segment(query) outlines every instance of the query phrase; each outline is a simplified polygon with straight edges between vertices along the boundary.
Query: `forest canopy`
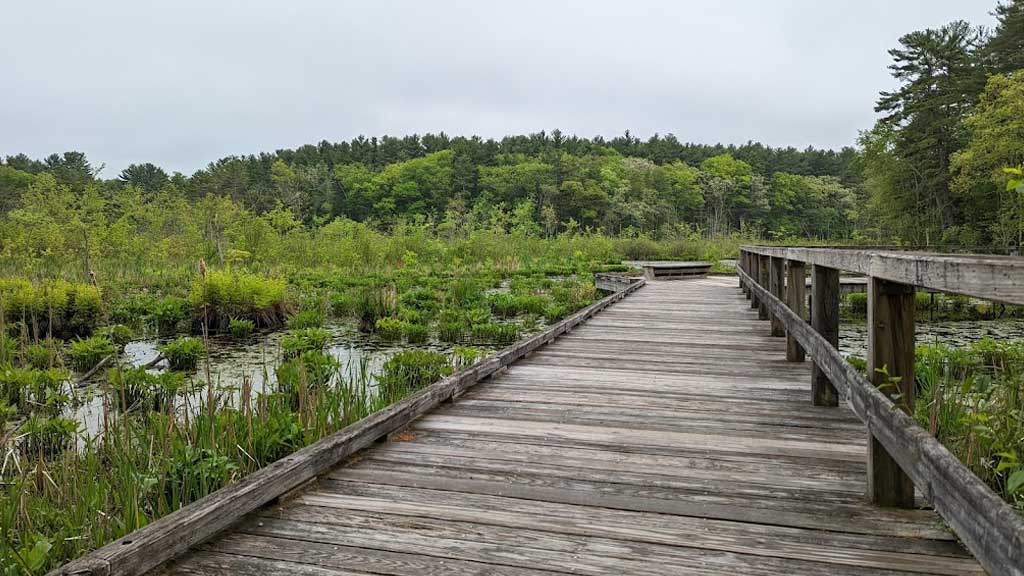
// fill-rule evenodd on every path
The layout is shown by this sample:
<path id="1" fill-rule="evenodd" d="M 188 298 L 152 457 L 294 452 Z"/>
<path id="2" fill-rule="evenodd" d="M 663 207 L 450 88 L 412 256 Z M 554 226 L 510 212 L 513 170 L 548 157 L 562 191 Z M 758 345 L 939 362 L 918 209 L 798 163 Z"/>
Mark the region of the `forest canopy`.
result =
<path id="1" fill-rule="evenodd" d="M 961 21 L 903 36 L 891 53 L 897 89 L 880 94 L 876 108 L 881 118 L 853 147 L 834 150 L 779 148 L 753 142 L 737 146 L 684 143 L 671 134 L 641 140 L 628 132 L 615 138 L 584 138 L 555 131 L 493 139 L 435 134 L 358 138 L 217 160 L 191 175 L 170 174 L 154 163 L 133 164 L 111 178 L 78 151 L 34 159 L 20 153 L 0 160 L 0 256 L 26 264 L 44 262 L 72 249 L 84 261 L 103 250 L 133 254 L 133 242 L 185 253 L 198 247 L 224 261 L 226 249 L 252 253 L 261 233 L 313 232 L 336 222 L 358 222 L 383 232 L 408 224 L 427 226 L 440 235 L 464 235 L 481 228 L 541 236 L 583 232 L 670 239 L 681 234 L 714 237 L 738 233 L 748 237 L 792 241 L 986 247 L 1003 250 L 1019 246 L 1024 236 L 1024 196 L 1007 182 L 1024 161 L 1024 0 L 1014 0 L 996 6 L 997 27 L 989 31 Z"/>

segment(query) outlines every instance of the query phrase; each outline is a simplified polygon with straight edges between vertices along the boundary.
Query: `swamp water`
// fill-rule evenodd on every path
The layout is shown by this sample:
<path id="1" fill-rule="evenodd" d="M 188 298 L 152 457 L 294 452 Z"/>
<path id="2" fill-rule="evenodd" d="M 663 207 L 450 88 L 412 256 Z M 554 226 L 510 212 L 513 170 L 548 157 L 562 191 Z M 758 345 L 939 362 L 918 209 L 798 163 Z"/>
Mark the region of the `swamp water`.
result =
<path id="1" fill-rule="evenodd" d="M 956 347 L 967 345 L 981 340 L 986 337 L 1003 342 L 1024 340 L 1024 319 L 998 319 L 993 320 L 928 321 L 924 320 L 918 321 L 916 325 L 915 338 L 917 345 L 941 344 Z M 839 351 L 845 356 L 853 355 L 863 357 L 867 355 L 867 341 L 868 327 L 866 321 L 861 321 L 843 319 L 840 324 Z"/>
<path id="2" fill-rule="evenodd" d="M 244 381 L 251 383 L 253 395 L 261 393 L 267 385 L 275 382 L 275 367 L 280 363 L 281 353 L 280 342 L 287 330 L 257 332 L 243 340 L 235 340 L 226 335 L 211 335 L 209 339 L 209 360 L 210 378 L 218 393 L 236 395 Z M 360 332 L 353 322 L 336 322 L 323 325 L 331 336 L 325 351 L 339 362 L 341 376 L 353 382 L 365 381 L 371 387 L 386 360 L 402 350 L 418 349 L 449 353 L 459 346 L 470 346 L 487 355 L 503 347 L 495 344 L 469 341 L 457 343 L 441 342 L 433 338 L 421 343 L 407 343 L 400 340 L 385 339 L 376 334 Z M 105 374 L 105 369 L 77 392 L 82 402 L 70 412 L 81 423 L 87 436 L 95 435 L 101 430 L 104 406 L 100 386 Z M 143 339 L 127 343 L 119 360 L 122 366 L 129 367 L 147 365 L 159 356 L 158 347 L 174 338 Z M 188 377 L 197 386 L 197 391 L 191 395 L 190 402 L 204 402 L 206 391 L 206 370 L 204 362 L 200 362 L 198 369 Z M 547 327 L 542 322 L 531 330 L 523 330 L 521 338 L 525 338 Z M 153 370 L 166 369 L 166 361 L 161 361 Z"/>

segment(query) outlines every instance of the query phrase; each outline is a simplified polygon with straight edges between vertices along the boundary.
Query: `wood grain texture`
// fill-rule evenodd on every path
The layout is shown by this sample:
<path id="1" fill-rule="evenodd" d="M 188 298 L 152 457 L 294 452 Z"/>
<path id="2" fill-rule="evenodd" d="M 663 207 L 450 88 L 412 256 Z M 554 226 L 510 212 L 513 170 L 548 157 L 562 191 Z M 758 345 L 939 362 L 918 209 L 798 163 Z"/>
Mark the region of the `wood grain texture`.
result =
<path id="1" fill-rule="evenodd" d="M 428 386 L 420 391 L 266 467 L 139 530 L 53 571 L 51 575 L 117 575 L 132 576 L 145 573 L 221 532 L 247 514 L 302 485 L 361 450 L 372 446 L 380 439 L 404 427 L 443 402 L 457 398 L 468 389 L 583 323 L 599 312 L 640 289 L 645 281 L 639 280 L 560 321 L 538 334 L 508 347 L 473 366 Z"/>
<path id="2" fill-rule="evenodd" d="M 941 444 L 846 361 L 824 337 L 805 323 L 782 302 L 773 298 L 770 292 L 748 278 L 751 291 L 763 299 L 772 310 L 783 318 L 787 327 L 798 339 L 854 412 L 867 426 L 869 433 L 896 461 L 922 494 L 934 507 L 991 574 L 1024 575 L 1024 520 L 1013 508 L 994 493 Z"/>
<path id="3" fill-rule="evenodd" d="M 978 255 L 957 255 L 888 250 L 745 246 L 741 250 L 763 257 L 779 257 L 851 272 L 904 284 L 946 292 L 955 293 L 1014 304 L 1024 304 L 1024 258 L 1008 256 Z"/>
<path id="4" fill-rule="evenodd" d="M 982 574 L 980 566 L 929 510 L 876 508 L 865 501 L 867 436 L 862 421 L 847 408 L 814 407 L 806 398 L 810 365 L 786 361 L 786 342 L 769 336 L 732 278 L 708 278 L 674 282 L 653 282 L 595 319 L 479 384 L 417 419 L 396 439 L 367 448 L 285 502 L 257 510 L 230 529 L 161 569 L 166 574 L 226 573 L 235 565 L 242 573 L 262 564 L 270 572 L 287 567 L 298 573 L 451 574 L 641 574 L 847 575 Z M 750 294 L 772 302 L 745 276 Z M 806 335 L 792 334 L 804 346 Z"/>

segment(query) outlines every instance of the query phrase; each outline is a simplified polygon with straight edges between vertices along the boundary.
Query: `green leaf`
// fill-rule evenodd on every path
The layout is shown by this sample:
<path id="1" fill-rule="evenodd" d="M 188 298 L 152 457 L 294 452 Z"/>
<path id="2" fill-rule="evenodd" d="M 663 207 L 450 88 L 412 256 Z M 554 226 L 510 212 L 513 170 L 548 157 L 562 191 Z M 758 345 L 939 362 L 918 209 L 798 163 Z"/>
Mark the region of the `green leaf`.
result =
<path id="1" fill-rule="evenodd" d="M 1024 468 L 1013 473 L 1009 478 L 1007 482 L 1007 491 L 1009 494 L 1013 494 L 1020 490 L 1024 485 Z"/>

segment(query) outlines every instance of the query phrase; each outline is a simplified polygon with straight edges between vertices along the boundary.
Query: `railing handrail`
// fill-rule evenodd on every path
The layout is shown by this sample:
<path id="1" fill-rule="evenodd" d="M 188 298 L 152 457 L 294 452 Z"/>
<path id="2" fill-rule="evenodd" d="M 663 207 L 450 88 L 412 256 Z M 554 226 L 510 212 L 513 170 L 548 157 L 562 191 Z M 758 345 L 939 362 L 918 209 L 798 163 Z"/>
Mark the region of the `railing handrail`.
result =
<path id="1" fill-rule="evenodd" d="M 799 343 L 867 427 L 870 436 L 877 440 L 972 552 L 986 570 L 993 574 L 1024 575 L 1024 519 L 945 447 L 848 362 L 831 343 L 785 303 L 746 271 L 742 265 L 736 268 L 741 281 L 754 299 L 783 324 L 788 335 Z M 751 261 L 745 258 L 748 254 L 787 259 L 819 266 L 848 270 L 851 263 L 866 262 L 870 265 L 852 269 L 862 273 L 878 272 L 872 259 L 886 255 L 875 252 L 859 254 L 857 260 L 850 260 L 833 249 L 804 249 L 744 246 L 741 250 L 741 263 Z M 938 289 L 949 284 L 927 279 L 919 285 Z M 926 262 L 938 262 L 937 255 L 926 255 Z M 1012 267 L 1024 271 L 1024 262 Z M 889 275 L 907 279 L 905 273 Z M 979 262 L 963 264 L 978 267 Z"/>
<path id="2" fill-rule="evenodd" d="M 1024 305 L 1024 257 L 993 255 L 944 254 L 931 252 L 838 248 L 743 246 L 741 251 L 852 272 L 905 284 L 1001 302 Z"/>

